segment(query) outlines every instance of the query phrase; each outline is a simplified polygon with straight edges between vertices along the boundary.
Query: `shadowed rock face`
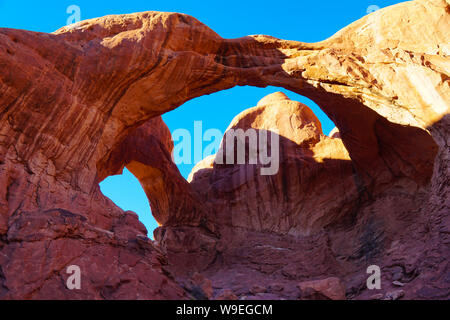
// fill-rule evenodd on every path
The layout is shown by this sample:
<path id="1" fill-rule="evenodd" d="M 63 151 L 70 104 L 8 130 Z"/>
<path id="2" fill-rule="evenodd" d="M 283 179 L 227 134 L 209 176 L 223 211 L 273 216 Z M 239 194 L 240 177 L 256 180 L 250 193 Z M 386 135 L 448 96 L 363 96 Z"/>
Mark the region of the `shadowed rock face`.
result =
<path id="1" fill-rule="evenodd" d="M 383 294 L 392 289 L 392 280 L 404 281 L 405 298 L 448 298 L 449 177 L 448 172 L 449 51 L 450 5 L 445 0 L 416 0 L 380 10 L 348 26 L 329 39 L 315 44 L 281 40 L 265 35 L 226 40 L 192 17 L 181 14 L 153 12 L 112 16 L 84 21 L 49 34 L 0 28 L 0 298 L 184 298 L 193 293 L 190 277 L 197 271 L 213 281 L 213 297 L 225 289 L 229 296 L 300 298 L 298 282 L 339 277 L 346 288 L 347 298 L 369 298 L 372 293 L 365 290 L 366 266 L 377 263 L 383 270 Z M 189 184 L 182 178 L 170 157 L 170 134 L 159 116 L 198 96 L 226 89 L 239 85 L 283 87 L 313 99 L 338 126 L 340 139 L 325 137 L 316 118 L 306 107 L 277 94 L 264 98 L 258 106 L 237 117 L 230 127 L 272 131 L 277 129 L 280 140 L 280 169 L 275 176 L 260 176 L 253 171 L 258 165 L 222 166 L 209 159 L 198 165 Z M 109 175 L 120 173 L 125 165 L 140 181 L 152 205 L 152 213 L 163 226 L 155 231 L 156 242 L 150 242 L 135 214 L 121 210 L 99 192 L 98 183 Z M 72 264 L 79 265 L 86 284 L 80 292 L 65 289 L 66 267 Z"/>
<path id="2" fill-rule="evenodd" d="M 276 93 L 263 98 L 256 107 L 246 110 L 234 119 L 228 129 L 212 167 L 208 160 L 197 166 L 191 174 L 190 184 L 203 198 L 202 203 L 208 203 L 212 214 L 217 215 L 215 224 L 262 231 L 296 235 L 314 233 L 330 223 L 338 221 L 351 210 L 358 198 L 358 191 L 353 175 L 354 169 L 347 151 L 340 139 L 333 139 L 323 135 L 320 122 L 308 107 L 298 102 L 292 101 L 281 93 Z M 245 164 L 228 164 L 226 152 L 228 141 L 225 137 L 232 131 L 247 133 L 245 144 Z M 237 163 L 239 150 L 239 141 L 235 139 L 231 150 L 233 163 Z M 261 153 L 270 155 L 277 154 L 277 157 L 268 159 L 274 163 L 262 164 L 260 160 Z M 255 153 L 255 165 L 249 162 L 253 148 L 259 149 Z M 266 175 L 262 168 L 270 169 Z M 266 146 L 268 150 L 260 150 Z"/>

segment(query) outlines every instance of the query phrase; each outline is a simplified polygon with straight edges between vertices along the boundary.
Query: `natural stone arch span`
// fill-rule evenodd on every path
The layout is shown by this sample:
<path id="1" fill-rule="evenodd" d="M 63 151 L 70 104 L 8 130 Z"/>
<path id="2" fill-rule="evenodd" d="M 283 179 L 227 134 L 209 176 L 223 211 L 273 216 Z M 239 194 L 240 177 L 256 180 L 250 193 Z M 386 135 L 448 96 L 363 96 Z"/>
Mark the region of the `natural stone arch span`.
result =
<path id="1" fill-rule="evenodd" d="M 107 101 L 114 102 L 110 121 L 120 120 L 125 128 L 136 125 L 145 119 L 172 109 L 194 97 L 239 85 L 265 86 L 270 85 L 282 86 L 312 99 L 335 121 L 340 130 L 345 143 L 362 176 L 364 188 L 369 187 L 381 171 L 393 171 L 394 176 L 409 175 L 420 184 L 426 183 L 431 175 L 430 166 L 435 154 L 433 143 L 426 132 L 412 128 L 403 128 L 397 124 L 424 128 L 441 115 L 426 103 L 417 108 L 406 107 L 397 102 L 408 97 L 399 98 L 404 92 L 391 91 L 387 97 L 382 84 L 388 79 L 378 78 L 374 74 L 387 71 L 387 77 L 400 77 L 399 81 L 404 81 L 402 72 L 382 70 L 390 58 L 393 64 L 399 60 L 406 64 L 410 62 L 392 57 L 394 52 L 384 53 L 376 52 L 396 39 L 392 37 L 380 44 L 376 38 L 383 37 L 382 17 L 375 19 L 366 18 L 345 29 L 334 37 L 319 44 L 306 44 L 260 36 L 231 40 L 222 39 L 212 31 L 193 18 L 177 14 L 146 13 L 138 16 L 111 17 L 83 23 L 68 33 L 65 27 L 57 32 L 70 41 L 80 38 L 79 33 L 94 33 L 81 41 L 91 41 L 102 39 L 102 57 L 109 54 L 112 59 L 120 59 L 113 64 L 107 59 L 109 65 L 124 66 L 126 72 L 120 75 L 125 80 L 113 80 L 124 84 L 120 91 L 116 86 Z M 429 140 L 418 145 L 426 149 L 412 152 L 405 147 L 418 140 Z M 394 48 L 406 52 L 414 48 L 402 38 L 406 30 L 400 29 L 397 34 L 405 43 L 403 48 Z M 114 52 L 139 52 L 132 62 L 126 54 L 116 58 Z M 406 153 L 414 153 L 420 156 L 405 162 L 400 158 Z M 91 73 L 91 77 L 101 80 L 107 69 L 101 67 L 101 73 Z M 125 131 L 117 133 L 109 142 L 120 141 Z M 405 139 L 394 146 L 392 137 L 401 135 Z M 114 24 L 114 32 L 106 33 L 104 25 Z M 352 35 L 360 32 L 363 28 L 366 34 L 356 39 Z M 377 54 L 367 57 L 368 47 Z M 434 39 L 437 48 L 444 39 Z M 392 177 L 386 177 L 382 183 L 387 183 Z M 417 67 L 415 72 L 427 72 Z M 442 104 L 437 97 L 438 110 Z M 394 9 L 405 10 L 403 5 Z M 96 65 L 103 63 L 94 59 Z M 140 34 L 140 38 L 136 39 L 135 33 Z M 367 25 L 379 30 L 368 29 Z M 437 16 L 437 22 L 443 17 Z"/>
<path id="2" fill-rule="evenodd" d="M 194 18 L 181 14 L 151 12 L 129 15 L 112 16 L 85 21 L 48 34 L 0 28 L 0 136 L 1 193 L 0 234 L 9 234 L 13 228 L 24 227 L 20 220 L 35 213 L 52 214 L 55 207 L 59 217 L 67 210 L 78 213 L 97 228 L 127 234 L 126 228 L 134 223 L 122 221 L 123 213 L 98 192 L 98 182 L 122 166 L 109 166 L 114 151 L 120 149 L 133 131 L 150 119 L 175 108 L 190 99 L 238 85 L 266 86 L 270 85 L 282 87 L 314 100 L 336 124 L 361 180 L 361 188 L 372 194 L 394 181 L 410 190 L 429 184 L 438 145 L 440 159 L 446 159 L 448 152 L 446 147 L 448 102 L 448 54 L 449 4 L 443 0 L 424 1 L 418 0 L 380 10 L 354 23 L 327 40 L 314 44 L 280 40 L 267 36 L 254 36 L 230 40 L 222 38 Z M 178 223 L 192 222 L 195 226 L 203 220 L 203 216 L 192 211 L 179 216 Z M 436 191 L 438 197 L 445 197 L 447 177 L 435 172 L 433 184 L 445 186 Z M 434 167 L 446 169 L 445 160 L 439 160 Z M 144 171 L 135 163 L 130 163 L 136 173 Z M 408 17 L 415 22 L 403 24 Z"/>
<path id="3" fill-rule="evenodd" d="M 267 86 L 281 86 L 314 100 L 337 125 L 353 160 L 370 176 L 375 176 L 370 171 L 379 152 L 376 147 L 379 143 L 374 126 L 383 115 L 393 123 L 425 128 L 447 113 L 444 99 L 446 86 L 443 76 L 443 58 L 438 54 L 429 59 L 426 53 L 421 56 L 408 53 L 433 47 L 437 49 L 446 42 L 445 35 L 434 28 L 438 23 L 448 22 L 445 2 L 435 1 L 433 6 L 440 4 L 442 9 L 435 9 L 427 24 L 420 27 L 424 40 L 417 49 L 412 30 L 399 24 L 387 27 L 383 15 L 395 16 L 398 12 L 418 12 L 421 7 L 432 6 L 428 2 L 420 1 L 411 4 L 401 4 L 375 13 L 351 25 L 330 39 L 314 44 L 280 40 L 266 36 L 255 36 L 232 40 L 223 39 L 195 19 L 185 15 L 154 12 L 130 15 L 111 16 L 85 21 L 48 34 L 2 29 L 3 62 L 2 81 L 4 89 L 2 119 L 8 124 L 2 128 L 4 133 L 14 132 L 15 127 L 26 128 L 21 134 L 6 134 L 7 147 L 24 137 L 33 137 L 34 142 L 24 143 L 25 150 L 17 150 L 21 158 L 28 159 L 50 146 L 56 169 L 62 166 L 76 187 L 87 191 L 94 183 L 94 166 L 134 127 L 153 117 L 173 109 L 191 98 L 240 85 Z M 400 88 L 384 88 L 385 83 L 406 82 L 404 68 L 417 70 L 416 78 L 424 74 L 436 83 L 435 104 L 429 104 L 420 95 L 412 97 Z M 362 149 L 370 144 L 373 154 L 367 155 Z M 365 168 L 365 157 L 371 158 L 371 165 Z M 42 114 L 44 103 L 47 107 L 47 114 Z M 27 71 L 19 65 L 26 62 Z M 44 75 L 47 81 L 37 81 Z M 81 141 L 90 136 L 89 143 Z M 383 35 L 389 31 L 389 37 Z"/>
<path id="4" fill-rule="evenodd" d="M 396 123 L 424 128 L 446 112 L 445 104 L 437 98 L 432 105 L 423 104 L 417 109 L 400 103 L 408 97 L 401 97 L 403 92 L 383 93 L 383 83 L 387 80 L 376 75 L 394 52 L 374 57 L 372 61 L 367 61 L 367 47 L 374 51 L 389 47 L 389 43 L 378 43 L 378 38 L 383 38 L 383 32 L 387 32 L 381 12 L 375 18 L 365 18 L 340 32 L 337 36 L 318 44 L 307 44 L 289 41 L 283 41 L 263 36 L 250 37 L 234 40 L 222 39 L 195 19 L 183 15 L 145 14 L 139 17 L 127 17 L 100 23 L 113 24 L 113 32 L 96 34 L 95 26 L 89 24 L 76 27 L 81 30 L 92 30 L 96 37 L 102 38 L 102 44 L 115 60 L 115 52 L 126 52 L 133 46 L 132 52 L 139 52 L 134 61 L 122 61 L 129 58 L 126 54 L 113 63 L 107 59 L 109 65 L 125 66 L 127 72 L 122 75 L 122 81 L 114 79 L 120 89 L 115 86 L 110 98 L 114 110 L 108 109 L 112 117 L 121 119 L 125 126 L 134 126 L 144 118 L 170 110 L 195 97 L 239 85 L 265 86 L 270 85 L 281 86 L 312 99 L 336 122 L 353 159 L 365 175 L 366 184 L 380 172 L 373 171 L 374 161 L 379 161 L 379 166 L 399 167 L 398 159 L 387 159 L 383 156 L 378 160 L 380 151 L 375 146 L 383 144 L 386 149 L 396 149 L 391 138 L 402 128 L 395 126 L 388 130 L 389 124 L 377 115 L 384 116 Z M 433 161 L 433 151 L 427 151 L 431 146 L 418 151 L 424 158 L 414 159 L 405 171 L 417 171 L 416 179 L 429 178 L 431 172 L 423 172 L 419 163 Z M 386 42 L 403 40 L 408 29 L 397 25 L 398 40 L 389 26 L 390 36 Z M 436 47 L 445 42 L 445 34 L 437 35 L 431 30 L 420 30 L 431 35 L 424 38 L 433 40 Z M 411 130 L 403 134 L 413 141 L 427 139 L 420 130 Z M 413 49 L 413 43 L 406 41 L 394 49 L 406 52 Z M 400 77 L 399 81 L 405 81 L 401 67 L 386 77 Z M 405 72 L 418 72 L 409 77 L 421 77 L 424 70 L 420 67 L 410 69 Z M 98 66 L 100 74 L 94 72 L 90 75 L 96 80 L 109 73 Z M 408 5 L 397 6 L 396 11 L 411 10 Z M 437 25 L 445 15 L 443 7 L 441 16 L 435 15 Z M 361 146 L 371 146 L 370 154 L 365 150 L 361 150 Z M 375 64 L 374 70 L 366 69 L 368 64 Z M 329 68 L 332 64 L 339 65 L 334 71 Z M 140 34 L 138 41 L 134 41 L 136 32 Z M 377 130 L 394 132 L 377 134 Z M 72 35 L 65 33 L 66 38 L 71 39 Z M 440 77 L 439 72 L 430 77 Z M 374 109 L 378 114 L 372 112 L 366 108 Z M 131 62 L 137 65 L 130 68 Z M 367 24 L 374 29 L 366 28 Z"/>

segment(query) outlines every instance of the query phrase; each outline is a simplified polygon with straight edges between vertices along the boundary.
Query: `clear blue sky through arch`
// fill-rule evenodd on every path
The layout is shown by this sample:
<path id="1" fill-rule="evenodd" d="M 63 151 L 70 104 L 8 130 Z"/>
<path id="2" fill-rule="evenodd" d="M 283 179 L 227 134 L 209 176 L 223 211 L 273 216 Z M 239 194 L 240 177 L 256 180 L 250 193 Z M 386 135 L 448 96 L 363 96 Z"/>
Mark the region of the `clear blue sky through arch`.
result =
<path id="1" fill-rule="evenodd" d="M 235 38 L 253 34 L 265 34 L 284 39 L 311 42 L 321 41 L 331 36 L 342 28 L 362 17 L 369 11 L 402 2 L 391 0 L 292 1 L 282 2 L 262 0 L 258 1 L 250 0 L 207 1 L 165 0 L 112 1 L 108 0 L 32 1 L 0 0 L 0 27 L 23 29 L 42 32 L 53 32 L 66 24 L 73 11 L 67 12 L 69 7 L 75 5 L 80 9 L 81 20 L 113 14 L 119 14 L 153 10 L 185 13 L 195 17 L 207 25 L 224 38 Z M 324 133 L 327 134 L 334 126 L 318 107 L 308 99 L 287 91 L 271 87 L 267 88 L 238 87 L 195 99 L 162 117 L 172 132 L 180 127 L 192 131 L 194 121 L 202 120 L 204 130 L 214 128 L 223 132 L 235 116 L 242 111 L 255 105 L 265 95 L 278 91 L 283 91 L 292 99 L 302 102 L 311 107 L 322 123 Z M 123 209 L 135 211 L 146 226 L 150 236 L 157 225 L 150 213 L 149 203 L 138 181 L 125 169 L 123 175 L 110 177 L 101 183 L 101 191 Z M 181 172 L 186 178 L 193 165 L 179 165 Z"/>

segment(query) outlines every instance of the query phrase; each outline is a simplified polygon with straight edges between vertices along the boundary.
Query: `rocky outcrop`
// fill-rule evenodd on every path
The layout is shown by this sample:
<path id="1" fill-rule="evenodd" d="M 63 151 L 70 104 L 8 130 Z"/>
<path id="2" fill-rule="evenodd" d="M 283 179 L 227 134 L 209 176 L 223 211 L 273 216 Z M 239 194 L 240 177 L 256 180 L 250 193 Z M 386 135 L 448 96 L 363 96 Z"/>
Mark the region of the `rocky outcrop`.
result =
<path id="1" fill-rule="evenodd" d="M 417 0 L 382 9 L 351 24 L 326 41 L 313 44 L 281 40 L 262 35 L 225 40 L 196 19 L 182 14 L 153 12 L 111 16 L 84 21 L 49 34 L 0 28 L 0 298 L 182 298 L 192 294 L 187 289 L 195 271 L 213 283 L 211 297 L 220 297 L 220 291 L 243 298 L 301 298 L 297 284 L 304 281 L 338 277 L 345 284 L 347 298 L 368 298 L 374 294 L 364 288 L 367 264 L 378 264 L 383 270 L 383 294 L 393 290 L 392 281 L 404 282 L 405 298 L 448 298 L 449 187 L 448 162 L 449 95 L 448 39 L 450 4 L 444 0 Z M 215 165 L 213 159 L 207 159 L 193 172 L 191 184 L 184 181 L 170 159 L 171 139 L 159 116 L 194 98 L 238 85 L 283 87 L 313 99 L 337 125 L 340 139 L 324 137 L 316 118 L 303 106 L 277 95 L 264 99 L 259 106 L 237 117 L 230 128 L 280 129 L 280 173 L 272 177 L 255 175 L 251 166 Z M 101 193 L 97 183 L 109 175 L 119 173 L 125 166 L 140 179 L 161 227 L 155 231 L 156 242 L 150 242 L 135 214 L 123 212 Z M 84 280 L 81 291 L 64 289 L 65 269 L 73 263 L 80 266 Z M 267 290 L 251 290 L 257 284 Z"/>
<path id="2" fill-rule="evenodd" d="M 302 282 L 298 286 L 300 290 L 300 294 L 303 299 L 320 300 L 345 300 L 345 287 L 338 278 L 330 278 L 322 280 Z"/>
<path id="3" fill-rule="evenodd" d="M 262 99 L 256 107 L 246 110 L 234 119 L 225 134 L 219 154 L 215 158 L 212 168 L 210 158 L 197 165 L 192 173 L 190 184 L 202 197 L 202 203 L 208 203 L 217 224 L 268 232 L 297 235 L 316 232 L 329 224 L 339 221 L 345 216 L 351 213 L 359 196 L 354 174 L 354 169 L 347 151 L 340 139 L 332 139 L 323 135 L 320 122 L 307 106 L 291 100 L 282 93 L 275 93 Z M 233 133 L 234 142 L 231 148 L 233 164 L 227 163 L 227 134 Z M 261 155 L 277 155 L 269 158 L 266 164 L 261 163 Z M 244 164 L 237 164 L 239 151 L 245 158 Z M 253 165 L 249 159 L 254 154 L 255 160 Z M 264 167 L 270 173 L 264 176 Z M 267 150 L 261 150 L 260 146 L 267 146 Z M 237 130 L 242 130 L 240 137 Z"/>
<path id="4" fill-rule="evenodd" d="M 98 165 L 98 179 L 102 180 L 110 175 L 121 174 L 125 165 L 133 173 L 140 182 L 150 202 L 152 213 L 159 224 L 170 225 L 176 223 L 199 225 L 204 218 L 205 211 L 199 199 L 182 176 L 172 160 L 171 155 L 173 144 L 169 130 L 159 116 L 150 120 L 132 132 L 109 153 L 108 157 Z"/>

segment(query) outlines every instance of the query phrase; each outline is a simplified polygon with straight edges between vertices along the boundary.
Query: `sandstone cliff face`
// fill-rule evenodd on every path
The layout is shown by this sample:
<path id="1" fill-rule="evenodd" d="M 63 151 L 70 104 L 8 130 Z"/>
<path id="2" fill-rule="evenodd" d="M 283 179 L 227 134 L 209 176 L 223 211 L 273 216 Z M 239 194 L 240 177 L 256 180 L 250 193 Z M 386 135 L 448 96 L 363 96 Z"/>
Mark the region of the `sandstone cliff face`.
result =
<path id="1" fill-rule="evenodd" d="M 289 100 L 283 93 L 276 93 L 263 98 L 256 107 L 246 110 L 232 121 L 225 136 L 232 130 L 241 130 L 255 129 L 254 141 L 247 140 L 245 144 L 245 164 L 227 164 L 225 137 L 219 153 L 214 160 L 224 164 L 213 163 L 213 168 L 207 159 L 203 167 L 197 166 L 191 174 L 192 180 L 190 184 L 203 198 L 202 202 L 209 204 L 211 214 L 215 214 L 216 224 L 294 235 L 316 232 L 328 224 L 338 221 L 351 210 L 358 198 L 357 188 L 353 175 L 353 167 L 348 153 L 340 139 L 333 139 L 323 135 L 320 122 L 310 109 L 301 103 Z M 269 165 L 262 164 L 258 152 L 256 164 L 250 164 L 248 160 L 252 147 L 267 145 L 262 139 L 267 139 L 268 148 L 264 152 L 270 154 L 276 153 L 277 157 L 269 160 L 279 163 L 272 165 L 273 173 L 264 176 L 261 169 Z M 233 160 L 237 160 L 239 146 L 237 140 L 232 147 Z M 271 143 L 276 143 L 278 151 Z"/>
<path id="2" fill-rule="evenodd" d="M 392 289 L 392 280 L 405 281 L 405 298 L 448 298 L 449 216 L 449 64 L 450 4 L 443 0 L 416 0 L 380 10 L 346 27 L 328 40 L 313 44 L 280 40 L 265 35 L 226 40 L 192 17 L 181 14 L 150 12 L 93 19 L 47 34 L 0 28 L 0 298 L 183 298 L 192 292 L 188 279 L 197 271 L 212 280 L 215 298 L 223 288 L 239 296 L 299 298 L 299 282 L 339 276 L 345 287 L 348 298 L 368 298 L 371 293 L 364 289 L 367 264 L 377 264 L 383 269 L 383 294 Z M 196 97 L 238 85 L 280 86 L 313 99 L 337 125 L 340 139 L 325 137 L 316 118 L 303 106 L 276 94 L 261 101 L 259 106 L 238 116 L 230 127 L 280 131 L 280 171 L 273 177 L 258 176 L 252 166 L 219 166 L 211 158 L 198 165 L 189 184 L 183 179 L 170 159 L 170 134 L 158 116 Z M 139 178 L 152 204 L 152 211 L 162 226 L 155 231 L 157 242 L 150 242 L 135 214 L 123 212 L 100 193 L 98 183 L 109 175 L 119 173 L 125 165 Z M 69 264 L 79 264 L 88 283 L 80 292 L 64 289 L 65 269 Z M 255 290 L 254 283 L 265 287 Z"/>

